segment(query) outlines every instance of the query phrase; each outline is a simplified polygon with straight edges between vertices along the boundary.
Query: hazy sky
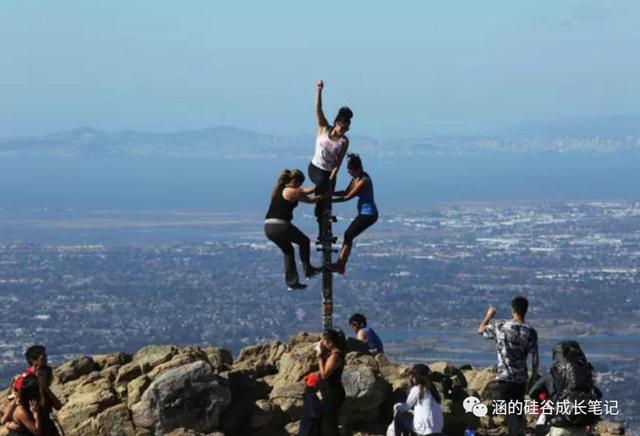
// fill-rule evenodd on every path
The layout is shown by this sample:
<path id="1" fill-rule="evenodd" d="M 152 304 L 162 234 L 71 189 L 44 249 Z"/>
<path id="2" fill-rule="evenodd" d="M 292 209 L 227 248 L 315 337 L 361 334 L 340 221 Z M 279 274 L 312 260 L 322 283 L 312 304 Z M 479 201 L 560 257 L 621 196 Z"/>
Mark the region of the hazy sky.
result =
<path id="1" fill-rule="evenodd" d="M 637 112 L 640 99 L 640 3 L 636 0 L 597 1 L 583 0 L 494 0 L 377 2 L 356 0 L 336 2 L 272 1 L 157 0 L 97 1 L 3 0 L 0 9 L 0 137 L 43 133 L 88 125 L 102 129 L 177 130 L 229 125 L 270 133 L 312 133 L 314 129 L 313 99 L 316 80 L 326 80 L 326 109 L 331 118 L 339 105 L 349 104 L 356 112 L 352 132 L 386 137 L 483 132 L 519 120 Z"/>

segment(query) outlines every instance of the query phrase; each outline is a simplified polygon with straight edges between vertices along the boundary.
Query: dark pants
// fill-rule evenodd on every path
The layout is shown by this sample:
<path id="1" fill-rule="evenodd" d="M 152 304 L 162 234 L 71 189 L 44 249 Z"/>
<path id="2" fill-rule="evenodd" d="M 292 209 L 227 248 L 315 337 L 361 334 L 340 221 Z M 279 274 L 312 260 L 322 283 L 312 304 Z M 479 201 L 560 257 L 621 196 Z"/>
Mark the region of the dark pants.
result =
<path id="1" fill-rule="evenodd" d="M 503 381 L 498 381 L 498 386 L 501 400 L 505 401 L 508 408 L 509 402 L 519 402 L 524 408 L 524 400 L 526 388 L 526 383 L 515 383 Z M 509 436 L 525 436 L 525 423 L 523 414 L 510 414 L 512 415 L 507 415 L 505 421 L 509 430 Z"/>
<path id="2" fill-rule="evenodd" d="M 316 186 L 315 195 L 322 195 L 327 194 L 330 190 L 332 191 L 335 187 L 335 181 L 330 184 L 330 172 L 321 169 L 310 163 L 308 167 L 308 174 L 310 179 Z M 323 214 L 328 204 L 330 204 L 331 198 L 326 198 L 322 201 L 315 204 L 315 215 L 319 225 L 319 236 L 321 233 L 321 225 Z"/>
<path id="3" fill-rule="evenodd" d="M 322 427 L 322 436 L 339 436 L 339 421 L 340 411 L 345 399 L 345 392 L 343 386 L 341 385 L 322 388 L 321 387 L 323 408 Z"/>
<path id="4" fill-rule="evenodd" d="M 280 222 L 278 223 L 265 223 L 265 233 L 268 239 L 275 243 L 282 251 L 284 255 L 285 277 L 287 285 L 291 286 L 299 282 L 299 278 L 296 266 L 294 249 L 292 243 L 298 244 L 299 248 L 300 256 L 304 269 L 306 275 L 309 275 L 312 269 L 310 262 L 310 240 L 304 233 L 292 224 L 288 222 Z"/>
<path id="5" fill-rule="evenodd" d="M 351 223 L 347 229 L 344 234 L 344 239 L 343 243 L 347 245 L 352 245 L 354 239 L 359 235 L 365 230 L 372 225 L 377 221 L 378 217 L 377 215 L 358 215 Z"/>

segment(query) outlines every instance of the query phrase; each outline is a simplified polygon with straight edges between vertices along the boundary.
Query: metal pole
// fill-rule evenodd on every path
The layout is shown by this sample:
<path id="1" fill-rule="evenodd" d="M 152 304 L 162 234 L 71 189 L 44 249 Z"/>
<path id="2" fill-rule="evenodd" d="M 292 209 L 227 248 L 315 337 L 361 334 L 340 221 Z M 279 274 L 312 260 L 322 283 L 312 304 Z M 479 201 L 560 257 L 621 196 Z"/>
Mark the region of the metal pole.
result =
<path id="1" fill-rule="evenodd" d="M 322 247 L 323 259 L 322 296 L 322 317 L 323 331 L 326 332 L 333 328 L 333 298 L 332 294 L 333 288 L 333 283 L 332 281 L 333 275 L 329 268 L 332 263 L 332 246 L 333 240 L 332 227 L 332 223 L 335 219 L 332 215 L 332 207 L 331 196 L 325 202 L 323 215 L 322 216 L 320 242 Z"/>

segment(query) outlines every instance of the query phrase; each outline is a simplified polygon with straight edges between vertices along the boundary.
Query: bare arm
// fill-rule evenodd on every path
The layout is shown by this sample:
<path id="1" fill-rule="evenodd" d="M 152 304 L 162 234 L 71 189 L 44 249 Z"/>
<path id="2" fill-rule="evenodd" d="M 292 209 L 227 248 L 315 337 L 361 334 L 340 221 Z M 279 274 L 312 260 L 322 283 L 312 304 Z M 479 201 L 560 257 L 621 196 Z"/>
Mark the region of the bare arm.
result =
<path id="1" fill-rule="evenodd" d="M 40 423 L 39 410 L 37 404 L 37 400 L 32 400 L 30 403 L 31 414 L 33 415 L 33 418 L 25 411 L 23 407 L 17 407 L 14 417 L 17 423 L 22 424 L 32 434 L 36 436 L 41 436 L 41 431 L 42 429 Z"/>
<path id="2" fill-rule="evenodd" d="M 346 154 L 349 146 L 349 141 L 347 137 L 344 137 L 344 141 L 343 146 L 340 151 L 338 159 L 338 162 L 336 166 L 332 171 L 330 175 L 330 181 L 332 181 L 336 179 L 337 175 L 338 172 Z"/>
<path id="3" fill-rule="evenodd" d="M 363 329 L 360 329 L 357 334 L 357 339 L 366 343 L 367 341 L 368 343 L 368 337 L 366 333 L 365 333 Z"/>
<path id="4" fill-rule="evenodd" d="M 1 420 L 1 424 L 5 424 L 9 422 L 10 421 L 18 403 L 18 401 L 17 396 L 15 399 L 9 402 L 7 402 L 4 408 L 4 413 Z"/>
<path id="5" fill-rule="evenodd" d="M 333 353 L 324 361 L 321 354 L 316 355 L 318 356 L 319 372 L 322 379 L 328 379 L 339 366 L 341 363 L 341 358 L 335 353 Z"/>
<path id="6" fill-rule="evenodd" d="M 496 311 L 495 307 L 491 306 L 488 309 L 486 314 L 484 318 L 481 322 L 479 326 L 477 331 L 480 336 L 484 333 L 485 329 L 490 322 L 494 317 L 496 313 Z"/>
<path id="7" fill-rule="evenodd" d="M 282 194 L 284 199 L 291 202 L 299 201 L 305 203 L 316 203 L 322 200 L 323 196 L 317 196 L 311 197 L 304 191 L 310 190 L 314 192 L 315 188 L 306 188 L 308 189 L 288 187 L 284 189 Z"/>
<path id="8" fill-rule="evenodd" d="M 321 79 L 316 85 L 317 89 L 316 95 L 315 106 L 319 130 L 319 134 L 323 133 L 329 126 L 329 124 L 323 112 L 322 105 L 322 92 L 324 84 Z"/>

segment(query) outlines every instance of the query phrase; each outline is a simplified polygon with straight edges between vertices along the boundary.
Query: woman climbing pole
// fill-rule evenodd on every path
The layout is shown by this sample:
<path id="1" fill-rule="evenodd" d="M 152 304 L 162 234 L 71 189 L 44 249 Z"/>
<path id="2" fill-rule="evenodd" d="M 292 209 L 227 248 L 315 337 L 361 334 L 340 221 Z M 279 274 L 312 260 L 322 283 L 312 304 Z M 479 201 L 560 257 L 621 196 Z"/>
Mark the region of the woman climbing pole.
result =
<path id="1" fill-rule="evenodd" d="M 333 202 L 342 202 L 350 200 L 357 196 L 358 198 L 357 208 L 358 214 L 348 227 L 344 234 L 343 245 L 337 262 L 331 265 L 332 271 L 344 274 L 353 243 L 353 240 L 365 230 L 376 222 L 378 218 L 378 211 L 374 199 L 374 193 L 372 180 L 368 173 L 364 171 L 360 157 L 356 154 L 348 154 L 348 160 L 347 167 L 349 174 L 353 177 L 347 188 L 343 191 L 335 192 Z"/>
<path id="2" fill-rule="evenodd" d="M 318 129 L 314 155 L 308 167 L 308 173 L 311 180 L 316 186 L 316 195 L 327 195 L 329 199 L 335 186 L 337 174 L 348 149 L 349 141 L 345 134 L 349 130 L 353 113 L 348 107 L 341 107 L 331 126 L 323 114 L 322 103 L 322 92 L 324 85 L 322 80 L 317 83 L 316 104 L 316 110 Z M 318 221 L 320 231 L 324 207 L 322 202 L 317 202 L 315 210 L 315 215 Z"/>
<path id="3" fill-rule="evenodd" d="M 296 266 L 294 249 L 292 243 L 298 244 L 301 259 L 306 277 L 310 278 L 322 271 L 312 266 L 310 262 L 310 240 L 303 232 L 291 223 L 293 216 L 293 209 L 297 207 L 298 202 L 316 203 L 323 198 L 319 196 L 309 197 L 309 194 L 314 193 L 315 188 L 302 188 L 301 186 L 305 179 L 304 173 L 297 169 L 292 170 L 283 170 L 272 192 L 270 205 L 265 218 L 265 235 L 282 250 L 284 257 L 286 283 L 289 290 L 298 290 L 305 289 L 306 285 L 299 282 L 299 278 Z"/>

